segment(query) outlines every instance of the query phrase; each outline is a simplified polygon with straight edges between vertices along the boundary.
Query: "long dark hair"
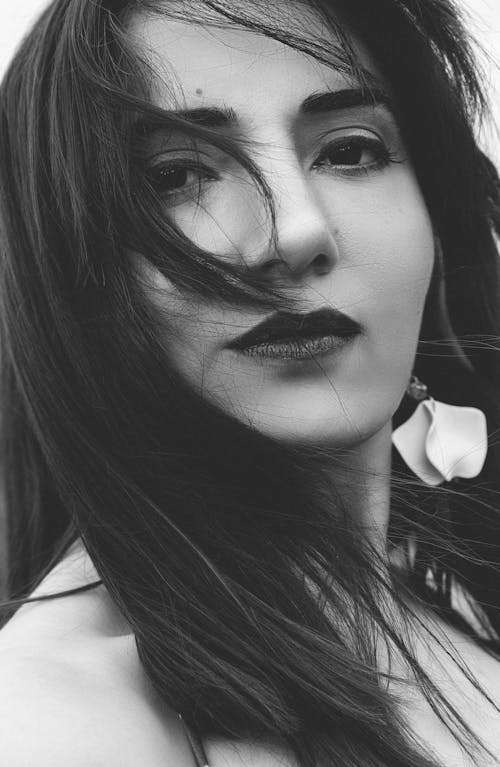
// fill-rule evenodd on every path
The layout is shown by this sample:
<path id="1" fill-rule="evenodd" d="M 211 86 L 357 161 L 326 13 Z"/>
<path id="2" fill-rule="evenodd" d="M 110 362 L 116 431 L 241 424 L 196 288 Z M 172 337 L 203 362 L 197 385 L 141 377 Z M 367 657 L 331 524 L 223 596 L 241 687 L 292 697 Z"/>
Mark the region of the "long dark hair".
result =
<path id="1" fill-rule="evenodd" d="M 375 667 L 373 629 L 380 628 L 408 658 L 426 695 L 467 735 L 467 727 L 434 687 L 384 612 L 387 593 L 397 602 L 403 589 L 421 599 L 451 622 L 468 630 L 451 603 L 451 578 L 464 584 L 484 611 L 486 632 L 474 637 L 488 652 L 500 654 L 500 557 L 498 409 L 499 278 L 495 233 L 500 233 L 499 193 L 497 172 L 475 143 L 474 126 L 486 109 L 478 72 L 456 10 L 448 0 L 309 0 L 341 42 L 334 55 L 329 42 L 294 28 L 293 13 L 283 13 L 282 27 L 267 15 L 267 3 L 240 4 L 206 0 L 188 4 L 190 21 L 206 23 L 222 17 L 287 43 L 368 83 L 345 28 L 353 28 L 367 45 L 392 89 L 403 134 L 441 246 L 427 301 L 415 369 L 437 400 L 480 407 L 487 415 L 491 440 L 486 464 L 479 478 L 430 489 L 415 481 L 395 456 L 389 539 L 394 546 L 411 535 L 418 542 L 416 559 L 405 574 L 393 572 L 395 585 L 386 583 L 373 563 L 373 554 L 325 474 L 317 470 L 320 452 L 286 446 L 239 423 L 189 390 L 170 363 L 162 339 L 169 322 L 151 300 L 128 253 L 138 252 L 183 291 L 235 306 L 293 307 L 293 301 L 258 278 L 194 247 L 172 223 L 143 170 L 141 139 L 151 126 L 171 124 L 222 147 L 240 161 L 259 187 L 274 222 L 273 196 L 242 147 L 154 107 L 148 94 L 153 73 L 131 48 L 125 29 L 126 15 L 135 8 L 170 14 L 169 4 L 142 0 L 55 0 L 37 21 L 12 62 L 0 91 L 1 347 L 1 443 L 8 566 L 4 622 L 72 542 L 80 535 L 104 584 L 132 628 L 143 667 L 160 696 L 205 735 L 270 737 L 288 744 L 302 765 L 436 765 L 412 740 Z M 404 401 L 395 416 L 396 425 L 408 414 Z M 330 618 L 324 604 L 331 605 L 342 626 Z M 313 490 L 306 479 L 311 471 L 317 479 Z"/>

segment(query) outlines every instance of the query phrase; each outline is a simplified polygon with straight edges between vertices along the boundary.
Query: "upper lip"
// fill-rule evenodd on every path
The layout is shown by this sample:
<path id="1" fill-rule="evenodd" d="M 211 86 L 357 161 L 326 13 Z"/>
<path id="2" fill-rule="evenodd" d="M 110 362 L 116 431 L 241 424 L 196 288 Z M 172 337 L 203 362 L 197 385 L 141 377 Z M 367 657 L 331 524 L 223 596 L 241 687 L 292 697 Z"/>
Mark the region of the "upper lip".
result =
<path id="1" fill-rule="evenodd" d="M 245 333 L 237 337 L 226 346 L 230 349 L 242 349 L 279 340 L 288 340 L 292 338 L 315 338 L 331 335 L 346 336 L 360 333 L 362 329 L 358 323 L 347 315 L 334 308 L 326 307 L 304 314 L 299 314 L 287 312 L 277 312 L 255 326 Z"/>

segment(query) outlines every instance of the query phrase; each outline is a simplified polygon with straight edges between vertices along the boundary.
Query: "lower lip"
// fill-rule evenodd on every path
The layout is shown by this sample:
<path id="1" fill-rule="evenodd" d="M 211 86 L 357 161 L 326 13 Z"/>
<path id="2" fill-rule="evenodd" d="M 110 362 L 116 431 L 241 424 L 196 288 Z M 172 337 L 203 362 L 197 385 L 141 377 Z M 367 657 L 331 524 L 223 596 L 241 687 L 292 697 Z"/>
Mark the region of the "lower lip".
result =
<path id="1" fill-rule="evenodd" d="M 307 361 L 317 357 L 338 352 L 354 340 L 356 334 L 339 336 L 334 335 L 310 339 L 297 340 L 293 339 L 282 341 L 275 341 L 245 348 L 237 351 L 241 354 L 250 357 L 256 357 L 265 359 L 293 361 Z"/>

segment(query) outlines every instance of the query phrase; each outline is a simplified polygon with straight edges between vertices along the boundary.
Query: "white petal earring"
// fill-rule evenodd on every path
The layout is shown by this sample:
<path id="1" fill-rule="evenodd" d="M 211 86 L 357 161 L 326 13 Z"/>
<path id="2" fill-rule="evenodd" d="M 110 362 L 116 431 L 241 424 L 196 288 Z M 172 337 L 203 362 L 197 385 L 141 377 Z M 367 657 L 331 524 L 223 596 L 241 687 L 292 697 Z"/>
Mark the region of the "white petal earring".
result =
<path id="1" fill-rule="evenodd" d="M 420 403 L 411 417 L 392 433 L 392 442 L 409 468 L 426 484 L 436 486 L 457 477 L 472 479 L 481 472 L 486 458 L 488 442 L 486 417 L 482 411 L 476 408 L 449 405 L 435 400 L 428 395 L 427 386 L 412 375 L 406 393 Z"/>

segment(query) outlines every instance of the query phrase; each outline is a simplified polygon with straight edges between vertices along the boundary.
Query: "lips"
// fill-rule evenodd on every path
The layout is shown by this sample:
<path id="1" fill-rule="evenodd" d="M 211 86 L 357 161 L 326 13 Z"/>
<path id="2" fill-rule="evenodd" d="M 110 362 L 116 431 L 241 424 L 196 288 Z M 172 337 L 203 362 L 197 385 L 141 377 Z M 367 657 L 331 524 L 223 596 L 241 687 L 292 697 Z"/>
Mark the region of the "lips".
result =
<path id="1" fill-rule="evenodd" d="M 333 308 L 324 308 L 305 314 L 298 314 L 286 312 L 278 312 L 227 344 L 226 348 L 241 351 L 257 346 L 274 342 L 284 342 L 292 340 L 308 340 L 330 336 L 343 337 L 349 337 L 361 333 L 362 329 L 358 323 L 347 315 Z"/>

